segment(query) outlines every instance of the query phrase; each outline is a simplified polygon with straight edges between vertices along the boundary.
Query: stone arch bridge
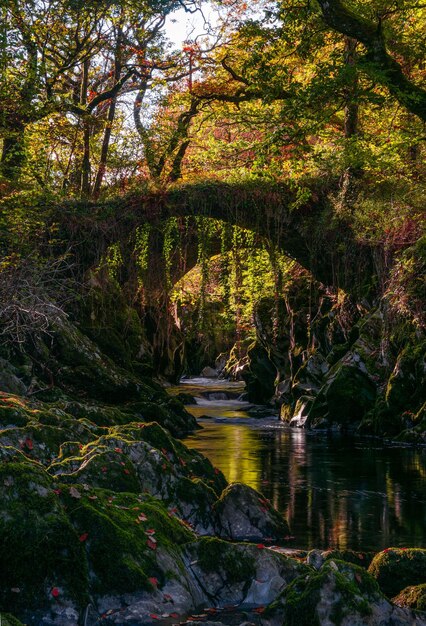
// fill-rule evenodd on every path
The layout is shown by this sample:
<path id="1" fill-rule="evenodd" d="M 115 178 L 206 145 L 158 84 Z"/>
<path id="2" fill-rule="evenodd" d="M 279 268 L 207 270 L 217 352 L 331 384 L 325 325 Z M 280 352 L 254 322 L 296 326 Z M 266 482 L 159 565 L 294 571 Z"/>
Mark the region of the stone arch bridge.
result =
<path id="1" fill-rule="evenodd" d="M 367 294 L 374 282 L 376 250 L 366 244 L 357 241 L 347 221 L 336 215 L 326 194 L 319 188 L 294 189 L 291 185 L 281 184 L 249 183 L 233 184 L 218 182 L 184 184 L 159 191 L 134 193 L 97 204 L 70 203 L 61 207 L 54 216 L 55 223 L 59 223 L 62 238 L 77 257 L 79 267 L 85 271 L 97 265 L 110 245 L 119 242 L 124 259 L 131 260 L 134 248 L 134 237 L 137 228 L 148 223 L 152 229 L 148 262 L 148 288 L 158 293 L 162 286 L 162 225 L 170 217 L 205 217 L 220 220 L 254 231 L 258 237 L 266 239 L 283 253 L 295 260 L 312 273 L 314 279 L 324 284 L 344 289 L 357 297 Z M 182 275 L 182 266 L 187 272 L 198 262 L 198 235 L 194 230 L 185 245 L 185 263 L 172 264 L 172 282 L 176 282 Z M 219 251 L 217 242 L 212 241 L 212 254 Z M 124 282 L 131 276 L 123 276 Z"/>

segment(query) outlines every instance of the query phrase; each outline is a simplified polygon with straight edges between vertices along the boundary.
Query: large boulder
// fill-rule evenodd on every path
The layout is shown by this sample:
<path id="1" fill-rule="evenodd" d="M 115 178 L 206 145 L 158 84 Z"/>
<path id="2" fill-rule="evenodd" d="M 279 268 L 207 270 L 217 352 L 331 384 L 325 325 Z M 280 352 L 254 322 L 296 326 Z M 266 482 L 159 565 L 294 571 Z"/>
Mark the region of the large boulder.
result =
<path id="1" fill-rule="evenodd" d="M 309 626 L 313 624 L 320 626 L 330 626 L 335 623 L 341 626 L 381 626 L 393 624 L 400 626 L 426 626 L 426 617 L 414 613 L 410 609 L 397 607 L 391 604 L 380 591 L 376 581 L 362 568 L 337 560 L 326 561 L 319 571 L 298 578 L 286 588 L 281 596 L 266 612 L 270 624 L 285 624 L 285 626 Z"/>
<path id="2" fill-rule="evenodd" d="M 377 392 L 376 386 L 367 373 L 353 364 L 348 364 L 341 360 L 330 370 L 324 385 L 315 399 L 309 412 L 307 423 L 312 428 L 328 426 L 334 424 L 346 427 L 359 423 L 363 418 L 374 406 Z"/>
<path id="3" fill-rule="evenodd" d="M 416 548 L 391 548 L 378 553 L 370 564 L 368 571 L 377 581 L 382 591 L 389 597 L 393 597 L 406 587 L 426 583 L 426 549 Z"/>
<path id="4" fill-rule="evenodd" d="M 186 551 L 190 569 L 206 595 L 213 602 L 215 606 L 240 605 L 256 606 L 269 604 L 281 593 L 283 589 L 299 576 L 306 575 L 309 571 L 308 567 L 294 559 L 289 558 L 279 553 L 259 545 L 229 543 L 218 539 L 205 537 L 200 539 L 196 542 L 187 546 Z"/>
<path id="5" fill-rule="evenodd" d="M 232 540 L 271 541 L 277 542 L 289 535 L 288 524 L 284 519 L 260 493 L 248 486 L 241 483 L 233 483 L 224 490 L 219 500 L 215 503 L 213 510 L 217 518 L 218 530 L 218 535 L 223 538 Z"/>

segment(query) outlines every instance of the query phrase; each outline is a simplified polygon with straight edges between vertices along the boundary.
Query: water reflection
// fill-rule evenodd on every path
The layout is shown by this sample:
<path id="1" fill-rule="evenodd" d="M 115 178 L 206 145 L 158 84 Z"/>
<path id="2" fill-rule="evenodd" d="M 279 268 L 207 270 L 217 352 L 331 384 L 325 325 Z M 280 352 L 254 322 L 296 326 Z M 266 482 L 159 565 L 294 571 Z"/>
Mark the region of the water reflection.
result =
<path id="1" fill-rule="evenodd" d="M 252 420 L 237 421 L 227 420 L 220 422 L 202 420 L 203 429 L 184 441 L 187 445 L 200 451 L 222 470 L 229 481 L 242 481 L 263 492 L 289 521 L 294 539 L 293 544 L 300 548 L 333 547 L 369 550 L 376 550 L 391 546 L 424 546 L 426 542 L 426 450 L 385 446 L 373 441 L 350 440 L 337 436 L 317 436 L 298 430 L 285 429 L 278 421 Z"/>

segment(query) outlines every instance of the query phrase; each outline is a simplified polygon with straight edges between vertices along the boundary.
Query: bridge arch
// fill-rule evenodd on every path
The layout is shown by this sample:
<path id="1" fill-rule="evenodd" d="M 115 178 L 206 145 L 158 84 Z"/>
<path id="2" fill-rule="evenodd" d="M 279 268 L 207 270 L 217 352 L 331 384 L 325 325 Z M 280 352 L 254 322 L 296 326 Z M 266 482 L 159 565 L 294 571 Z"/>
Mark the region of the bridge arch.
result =
<path id="1" fill-rule="evenodd" d="M 177 185 L 164 190 L 132 194 L 90 206 L 75 203 L 61 208 L 60 215 L 54 216 L 66 233 L 65 239 L 70 242 L 86 269 L 97 264 L 110 244 L 118 241 L 127 247 L 130 255 L 132 235 L 139 226 L 147 224 L 160 231 L 160 224 L 171 217 L 208 217 L 224 221 L 253 231 L 259 236 L 267 239 L 282 252 L 310 271 L 315 279 L 324 284 L 341 288 L 355 295 L 365 294 L 366 288 L 372 284 L 375 251 L 371 246 L 357 240 L 345 219 L 335 215 L 327 195 L 314 187 L 296 190 L 289 184 L 244 183 L 236 184 L 217 182 Z M 81 210 L 86 213 L 82 220 Z"/>

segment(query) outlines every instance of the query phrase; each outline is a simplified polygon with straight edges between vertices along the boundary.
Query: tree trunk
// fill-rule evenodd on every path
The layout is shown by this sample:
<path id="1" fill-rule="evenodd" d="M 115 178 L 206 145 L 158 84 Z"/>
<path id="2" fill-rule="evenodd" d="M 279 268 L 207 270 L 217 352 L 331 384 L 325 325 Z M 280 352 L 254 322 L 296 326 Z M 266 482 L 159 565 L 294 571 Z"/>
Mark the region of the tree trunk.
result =
<path id="1" fill-rule="evenodd" d="M 100 191 L 105 173 L 113 123 L 115 118 L 117 96 L 114 96 L 111 100 L 108 112 L 107 121 L 102 144 L 100 160 L 93 190 L 93 196 L 96 201 L 99 197 Z M 122 66 L 121 59 L 122 33 L 121 27 L 119 27 L 117 35 L 117 42 L 115 54 L 114 73 L 114 84 L 117 84 L 120 78 Z"/>
<path id="2" fill-rule="evenodd" d="M 358 78 L 355 73 L 354 79 L 351 85 L 346 91 L 346 105 L 344 111 L 344 135 L 346 140 L 349 140 L 358 134 L 359 111 L 359 105 L 356 99 L 356 92 L 358 84 Z M 349 165 L 343 173 L 341 179 L 341 201 L 343 206 L 349 207 L 354 196 L 354 185 L 356 178 L 360 175 L 360 170 Z M 345 62 L 347 66 L 354 67 L 356 63 L 356 53 L 357 41 L 349 37 L 345 37 Z"/>
<path id="3" fill-rule="evenodd" d="M 21 171 L 26 159 L 25 140 L 24 136 L 25 132 L 25 126 L 18 122 L 13 129 L 7 133 L 3 140 L 3 146 L 1 158 L 1 166 L 0 168 L 2 176 L 8 180 L 15 181 L 19 178 Z"/>
<path id="4" fill-rule="evenodd" d="M 87 114 L 83 119 L 83 154 L 82 165 L 81 188 L 81 197 L 86 200 L 90 195 L 90 177 L 91 173 L 90 160 L 90 118 Z M 84 105 L 87 103 L 88 79 L 90 60 L 85 60 L 83 67 L 83 77 L 81 89 L 81 104 Z"/>

